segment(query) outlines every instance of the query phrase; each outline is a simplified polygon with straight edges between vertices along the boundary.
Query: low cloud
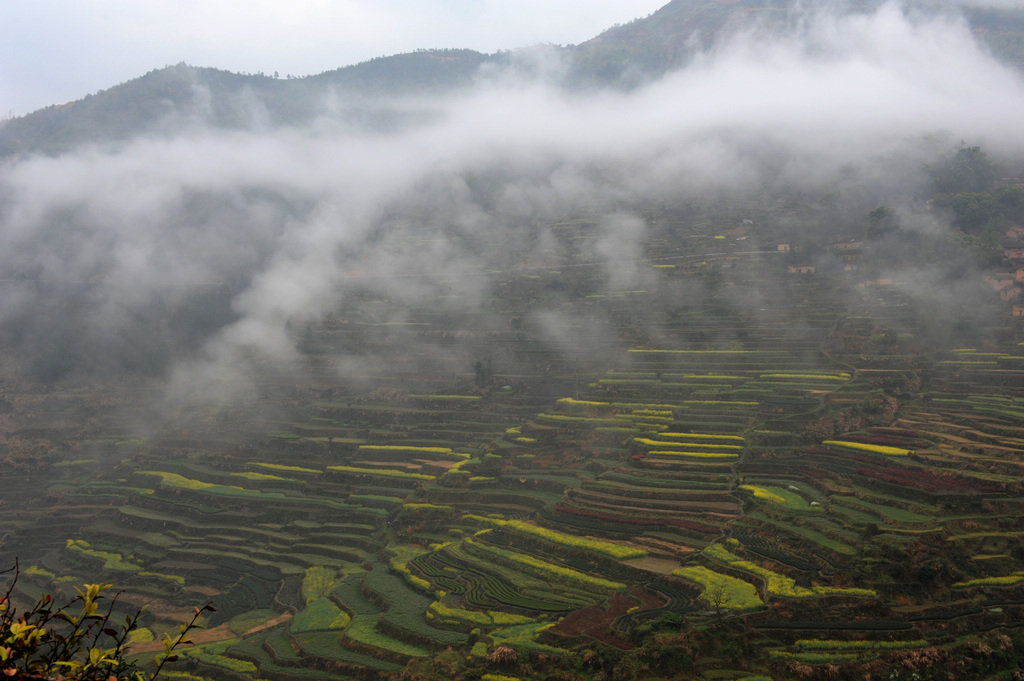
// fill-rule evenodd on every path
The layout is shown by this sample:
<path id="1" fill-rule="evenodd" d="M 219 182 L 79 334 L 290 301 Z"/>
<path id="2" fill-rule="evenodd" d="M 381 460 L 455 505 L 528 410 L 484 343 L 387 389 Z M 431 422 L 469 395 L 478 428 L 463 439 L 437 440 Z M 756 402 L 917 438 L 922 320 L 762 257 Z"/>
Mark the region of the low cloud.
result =
<path id="1" fill-rule="evenodd" d="M 233 132 L 191 126 L 183 134 L 10 161 L 0 172 L 0 278 L 8 281 L 0 322 L 4 340 L 36 358 L 42 376 L 61 376 L 125 365 L 169 379 L 173 396 L 210 395 L 227 385 L 249 390 L 255 365 L 298 365 L 302 328 L 331 314 L 366 313 L 365 300 L 377 296 L 414 305 L 421 300 L 442 301 L 452 309 L 486 316 L 492 274 L 520 266 L 554 269 L 576 256 L 604 268 L 603 294 L 648 286 L 650 267 L 642 263 L 647 226 L 634 207 L 647 201 L 677 204 L 791 188 L 815 194 L 842 186 L 841 205 L 862 211 L 893 200 L 909 187 L 921 186 L 923 163 L 962 139 L 1013 156 L 1024 147 L 1024 82 L 974 43 L 964 23 L 952 17 L 911 17 L 894 4 L 844 18 L 826 13 L 808 16 L 780 36 L 748 30 L 682 69 L 634 91 L 567 92 L 548 79 L 485 74 L 476 89 L 446 100 L 406 99 L 391 105 L 418 115 L 394 133 L 364 133 L 326 119 L 306 129 L 266 127 Z M 581 341 L 555 312 L 571 292 L 554 291 L 527 324 L 534 324 L 553 347 L 570 349 Z M 595 219 L 591 251 L 576 254 L 546 224 L 571 212 Z M 423 361 L 445 361 L 440 344 L 388 320 L 390 337 L 421 344 Z M 615 325 L 604 311 L 575 328 L 608 329 Z M 344 356 L 339 365 L 347 375 L 354 371 Z M 509 320 L 496 318 L 490 328 L 505 328 Z M 148 348 L 136 357 L 126 347 Z"/>

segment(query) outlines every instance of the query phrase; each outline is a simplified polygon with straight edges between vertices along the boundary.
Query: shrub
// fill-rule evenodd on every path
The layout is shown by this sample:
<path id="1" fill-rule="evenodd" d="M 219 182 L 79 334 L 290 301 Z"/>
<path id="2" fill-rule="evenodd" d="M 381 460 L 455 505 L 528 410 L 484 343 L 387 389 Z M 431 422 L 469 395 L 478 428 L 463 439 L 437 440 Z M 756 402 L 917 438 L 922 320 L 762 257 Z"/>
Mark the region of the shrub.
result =
<path id="1" fill-rule="evenodd" d="M 492 652 L 487 655 L 487 661 L 490 663 L 505 665 L 510 665 L 517 664 L 520 658 L 519 654 L 515 649 L 505 646 L 497 646 Z"/>
<path id="2" fill-rule="evenodd" d="M 215 611 L 211 603 L 196 609 L 191 621 L 181 626 L 177 636 L 164 635 L 164 651 L 155 657 L 156 671 L 148 674 L 137 668 L 135 661 L 127 659 L 132 633 L 137 630 L 140 613 L 127 617 L 123 627 L 110 621 L 118 596 L 111 598 L 105 610 L 101 612 L 101 601 L 107 600 L 103 593 L 112 587 L 107 584 L 86 584 L 68 604 L 58 607 L 52 595 L 44 594 L 32 608 L 19 613 L 10 601 L 19 573 L 15 564 L 13 578 L 0 600 L 0 671 L 6 677 L 21 675 L 52 678 L 60 677 L 68 681 L 151 681 L 159 675 L 165 664 L 177 660 L 176 648 L 191 643 L 188 637 L 190 631 L 199 628 L 198 621 L 203 611 Z"/>
<path id="3" fill-rule="evenodd" d="M 305 570 L 302 585 L 302 593 L 304 601 L 307 605 L 319 598 L 324 592 L 331 588 L 337 580 L 337 570 L 322 566 L 311 566 Z"/>

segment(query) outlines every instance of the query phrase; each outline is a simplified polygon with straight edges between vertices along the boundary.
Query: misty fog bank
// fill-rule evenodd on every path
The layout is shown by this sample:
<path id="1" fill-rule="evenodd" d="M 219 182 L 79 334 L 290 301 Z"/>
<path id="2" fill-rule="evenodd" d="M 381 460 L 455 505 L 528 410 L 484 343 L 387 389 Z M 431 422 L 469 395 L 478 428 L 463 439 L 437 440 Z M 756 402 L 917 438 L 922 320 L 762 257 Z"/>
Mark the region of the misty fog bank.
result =
<path id="1" fill-rule="evenodd" d="M 768 203 L 789 192 L 831 196 L 830 223 L 814 227 L 837 238 L 866 224 L 868 210 L 890 204 L 908 216 L 907 225 L 926 234 L 951 228 L 942 214 L 912 217 L 910 202 L 924 202 L 928 167 L 964 143 L 981 146 L 1009 169 L 1024 151 L 1024 82 L 977 46 L 963 21 L 947 17 L 921 18 L 888 4 L 868 15 L 812 15 L 781 37 L 750 29 L 677 71 L 633 91 L 569 91 L 555 84 L 566 65 L 532 52 L 530 65 L 482 70 L 473 89 L 448 97 L 411 96 L 388 102 L 403 124 L 374 132 L 327 114 L 303 128 L 266 126 L 258 98 L 238 100 L 252 124 L 239 132 L 208 127 L 195 111 L 174 111 L 168 118 L 181 132 L 79 148 L 54 157 L 30 156 L 0 167 L 0 340 L 26 356 L 25 370 L 44 380 L 130 369 L 169 379 L 174 396 L 208 395 L 221 378 L 237 388 L 259 365 L 301 366 L 301 329 L 333 313 L 353 311 L 369 293 L 413 306 L 423 301 L 487 319 L 491 273 L 591 263 L 605 273 L 606 293 L 652 286 L 642 247 L 649 230 L 642 206 L 711 203 L 742 195 Z M 528 322 L 552 345 L 578 351 L 581 339 L 560 322 L 559 306 L 568 294 L 530 309 Z M 588 252 L 567 252 L 545 225 L 570 215 L 596 220 L 599 238 Z M 427 357 L 465 372 L 464 360 L 424 346 Z M 323 111 L 344 111 L 346 101 L 327 94 Z M 906 272 L 903 281 L 941 279 L 935 272 Z M 600 331 L 613 322 L 595 317 L 582 325 Z M 382 361 L 368 352 L 353 360 L 368 367 Z"/>

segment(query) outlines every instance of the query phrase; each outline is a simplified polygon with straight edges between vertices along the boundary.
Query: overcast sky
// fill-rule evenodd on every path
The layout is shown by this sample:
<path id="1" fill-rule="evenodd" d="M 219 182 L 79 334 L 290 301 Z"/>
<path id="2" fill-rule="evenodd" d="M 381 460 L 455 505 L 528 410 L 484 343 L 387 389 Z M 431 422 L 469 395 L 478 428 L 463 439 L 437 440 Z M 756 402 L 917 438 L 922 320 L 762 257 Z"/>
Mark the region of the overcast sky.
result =
<path id="1" fill-rule="evenodd" d="M 0 0 L 0 118 L 23 114 L 48 105 L 72 101 L 178 61 L 234 71 L 300 76 L 313 74 L 377 57 L 423 48 L 458 47 L 490 52 L 541 43 L 574 44 L 587 40 L 612 25 L 652 13 L 669 0 L 289 0 L 55 0 Z"/>

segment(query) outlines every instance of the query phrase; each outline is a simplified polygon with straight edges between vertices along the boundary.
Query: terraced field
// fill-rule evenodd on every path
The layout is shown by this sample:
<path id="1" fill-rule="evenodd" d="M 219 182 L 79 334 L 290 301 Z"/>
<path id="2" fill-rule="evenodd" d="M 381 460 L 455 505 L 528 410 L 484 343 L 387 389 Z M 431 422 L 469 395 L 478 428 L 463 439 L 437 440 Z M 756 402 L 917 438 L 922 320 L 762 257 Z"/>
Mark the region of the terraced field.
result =
<path id="1" fill-rule="evenodd" d="M 556 679 L 577 669 L 589 677 L 624 660 L 643 661 L 650 675 L 696 678 L 703 672 L 735 670 L 731 678 L 792 678 L 796 669 L 868 671 L 875 662 L 904 670 L 925 657 L 946 666 L 985 646 L 1020 652 L 1024 596 L 1024 394 L 1024 333 L 1011 319 L 984 334 L 985 346 L 924 352 L 913 343 L 913 316 L 898 291 L 848 290 L 854 276 L 838 268 L 810 279 L 788 275 L 774 250 L 750 251 L 744 231 L 717 215 L 722 232 L 680 242 L 671 237 L 687 216 L 652 212 L 647 290 L 607 291 L 599 269 L 572 260 L 594 233 L 588 219 L 547 224 L 557 242 L 574 246 L 561 263 L 486 274 L 491 315 L 462 313 L 447 300 L 346 305 L 308 329 L 301 348 L 311 368 L 370 353 L 389 361 L 356 377 L 311 381 L 306 373 L 263 378 L 259 386 L 262 416 L 180 414 L 176 426 L 138 439 L 125 421 L 110 417 L 79 446 L 81 457 L 26 480 L 26 494 L 3 507 L 3 559 L 22 561 L 18 598 L 97 577 L 126 589 L 118 609 L 147 604 L 146 629 L 170 629 L 196 602 L 213 601 L 219 611 L 208 624 L 233 623 L 229 636 L 202 642 L 189 652 L 188 678 L 340 679 L 459 673 Z M 565 312 L 563 343 L 541 332 L 541 314 Z M 429 354 L 474 359 L 453 369 Z M 752 291 L 751 281 L 771 282 L 773 296 Z M 35 408 L 45 415 L 51 396 L 39 395 Z M 701 296 L 676 296 L 687 285 L 699 288 Z M 347 297 L 371 296 L 356 286 Z"/>

